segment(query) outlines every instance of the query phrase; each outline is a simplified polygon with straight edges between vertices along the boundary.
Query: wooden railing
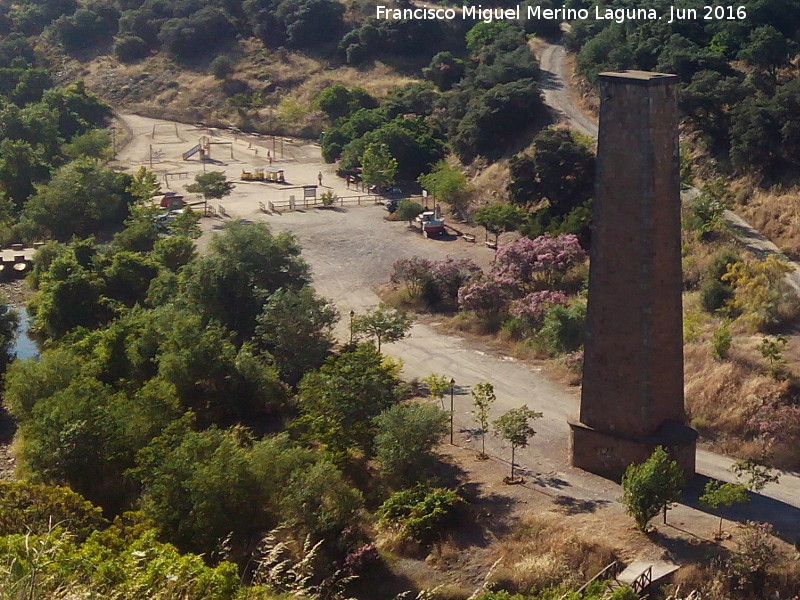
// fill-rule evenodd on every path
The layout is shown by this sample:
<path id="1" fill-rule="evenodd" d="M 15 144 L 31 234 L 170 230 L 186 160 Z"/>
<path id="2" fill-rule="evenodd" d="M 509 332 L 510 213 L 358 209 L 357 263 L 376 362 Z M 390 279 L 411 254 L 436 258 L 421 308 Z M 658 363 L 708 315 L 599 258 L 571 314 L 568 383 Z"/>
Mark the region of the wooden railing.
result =
<path id="1" fill-rule="evenodd" d="M 652 582 L 652 566 L 650 566 L 642 573 L 632 582 L 631 587 L 635 593 L 640 593 L 649 586 Z"/>
<path id="2" fill-rule="evenodd" d="M 610 578 L 615 578 L 622 570 L 623 565 L 615 560 L 599 572 L 585 583 L 577 590 L 573 593 L 580 595 L 591 583 L 595 581 Z M 562 600 L 574 592 L 568 591 L 558 599 Z"/>

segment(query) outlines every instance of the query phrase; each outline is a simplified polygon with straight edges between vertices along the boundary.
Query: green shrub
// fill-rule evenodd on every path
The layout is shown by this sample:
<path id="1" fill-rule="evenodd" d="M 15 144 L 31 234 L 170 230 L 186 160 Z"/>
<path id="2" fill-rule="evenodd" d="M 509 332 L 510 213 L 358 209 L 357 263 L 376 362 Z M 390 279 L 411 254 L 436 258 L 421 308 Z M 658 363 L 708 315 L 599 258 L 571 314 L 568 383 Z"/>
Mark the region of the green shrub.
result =
<path id="1" fill-rule="evenodd" d="M 101 510 L 68 488 L 33 484 L 25 482 L 0 482 L 0 536 L 31 533 L 42 534 L 47 531 L 49 523 L 57 524 L 70 531 L 79 538 L 84 539 L 92 532 L 105 527 L 108 523 L 103 519 Z"/>
<path id="2" fill-rule="evenodd" d="M 424 485 L 419 485 L 413 488 L 395 492 L 382 504 L 377 513 L 382 523 L 399 527 L 403 536 L 421 543 L 429 542 L 446 527 L 454 521 L 458 514 L 458 509 L 465 504 L 465 500 L 453 489 L 437 487 L 432 488 Z"/>
<path id="3" fill-rule="evenodd" d="M 225 55 L 219 55 L 209 64 L 209 70 L 216 79 L 225 79 L 233 71 L 234 61 L 229 57 Z"/>
<path id="4" fill-rule="evenodd" d="M 378 430 L 375 439 L 376 456 L 383 474 L 393 479 L 404 482 L 415 482 L 421 479 L 434 460 L 433 449 L 447 430 L 447 414 L 437 406 L 425 404 L 398 404 L 383 411 L 375 420 Z"/>
<path id="5" fill-rule="evenodd" d="M 713 331 L 711 340 L 712 348 L 712 356 L 718 360 L 722 360 L 726 358 L 730 349 L 732 342 L 732 335 L 730 329 L 730 321 L 725 320 Z"/>
<path id="6" fill-rule="evenodd" d="M 553 306 L 547 312 L 544 318 L 542 327 L 539 333 L 539 337 L 547 350 L 554 355 L 577 351 L 582 346 L 585 336 L 586 307 L 583 303 L 570 306 Z"/>
<path id="7" fill-rule="evenodd" d="M 733 300 L 734 296 L 734 291 L 731 285 L 714 278 L 715 279 L 707 279 L 703 284 L 701 288 L 701 303 L 704 309 L 710 313 L 714 313 L 726 307 L 729 301 Z"/>
<path id="8" fill-rule="evenodd" d="M 148 56 L 150 52 L 149 46 L 141 37 L 127 35 L 115 38 L 113 49 L 114 55 L 122 62 L 133 62 L 144 58 Z"/>

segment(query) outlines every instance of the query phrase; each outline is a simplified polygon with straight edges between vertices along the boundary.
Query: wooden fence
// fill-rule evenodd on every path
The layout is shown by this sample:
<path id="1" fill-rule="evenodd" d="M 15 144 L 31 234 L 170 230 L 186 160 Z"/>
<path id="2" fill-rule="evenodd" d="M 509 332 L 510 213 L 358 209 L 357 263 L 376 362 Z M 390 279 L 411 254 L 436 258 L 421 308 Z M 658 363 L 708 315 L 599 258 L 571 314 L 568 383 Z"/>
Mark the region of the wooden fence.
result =
<path id="1" fill-rule="evenodd" d="M 277 212 L 297 210 L 323 206 L 322 200 L 319 198 L 292 198 L 284 200 L 270 201 L 265 204 L 264 202 L 259 202 L 259 209 L 263 212 Z M 381 197 L 373 194 L 363 194 L 365 195 L 343 196 L 336 197 L 332 206 L 335 207 L 370 205 L 378 204 L 382 201 Z"/>

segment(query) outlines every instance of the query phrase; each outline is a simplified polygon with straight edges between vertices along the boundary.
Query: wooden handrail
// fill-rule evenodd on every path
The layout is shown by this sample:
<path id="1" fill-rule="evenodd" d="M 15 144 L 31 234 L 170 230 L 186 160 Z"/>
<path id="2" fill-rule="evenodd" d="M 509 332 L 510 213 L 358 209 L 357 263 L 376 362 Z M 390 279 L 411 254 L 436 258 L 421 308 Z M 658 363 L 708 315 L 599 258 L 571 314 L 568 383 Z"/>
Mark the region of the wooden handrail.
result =
<path id="1" fill-rule="evenodd" d="M 608 575 L 615 578 L 621 570 L 621 564 L 615 560 L 599 572 L 585 583 L 576 591 L 574 593 L 579 594 L 583 592 L 589 585 L 600 578 L 601 576 Z M 567 591 L 558 600 L 563 600 L 569 595 L 573 593 L 572 591 Z"/>

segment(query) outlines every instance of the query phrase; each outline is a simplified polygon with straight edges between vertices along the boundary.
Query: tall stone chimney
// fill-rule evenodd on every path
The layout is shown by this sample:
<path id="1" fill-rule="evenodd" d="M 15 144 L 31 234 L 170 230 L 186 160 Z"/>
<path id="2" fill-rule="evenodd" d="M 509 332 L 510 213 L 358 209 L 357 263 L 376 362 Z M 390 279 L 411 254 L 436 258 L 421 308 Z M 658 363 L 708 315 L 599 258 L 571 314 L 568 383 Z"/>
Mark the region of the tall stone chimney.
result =
<path id="1" fill-rule="evenodd" d="M 682 302 L 679 157 L 677 106 L 677 76 L 638 71 L 600 73 L 600 117 L 588 301 L 587 332 L 579 420 L 571 422 L 570 448 L 573 466 L 609 477 L 619 477 L 630 463 L 645 461 L 659 444 L 666 447 L 688 475 L 694 474 L 696 432 L 685 425 L 683 386 Z"/>

